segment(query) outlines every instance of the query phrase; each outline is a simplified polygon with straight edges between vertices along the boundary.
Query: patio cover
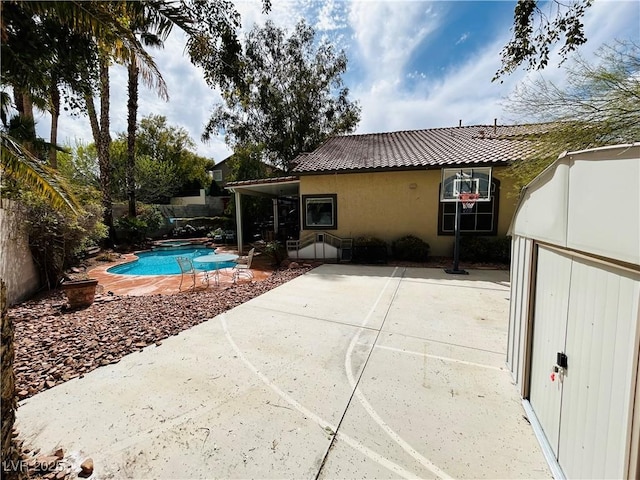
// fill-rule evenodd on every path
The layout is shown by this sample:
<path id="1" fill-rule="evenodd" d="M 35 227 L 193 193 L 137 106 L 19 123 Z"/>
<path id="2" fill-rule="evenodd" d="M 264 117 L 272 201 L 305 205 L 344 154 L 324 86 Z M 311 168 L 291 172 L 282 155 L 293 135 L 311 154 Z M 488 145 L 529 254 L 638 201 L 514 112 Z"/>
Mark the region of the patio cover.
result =
<path id="1" fill-rule="evenodd" d="M 265 197 L 276 199 L 283 196 L 295 196 L 299 195 L 299 177 L 295 176 L 288 176 L 284 177 L 278 177 L 243 181 L 229 182 L 224 187 L 235 194 L 237 234 L 238 249 L 239 255 L 243 250 L 242 220 L 241 205 L 241 195 L 247 195 Z M 276 206 L 274 201 L 274 225 L 277 226 L 278 218 L 278 214 Z"/>

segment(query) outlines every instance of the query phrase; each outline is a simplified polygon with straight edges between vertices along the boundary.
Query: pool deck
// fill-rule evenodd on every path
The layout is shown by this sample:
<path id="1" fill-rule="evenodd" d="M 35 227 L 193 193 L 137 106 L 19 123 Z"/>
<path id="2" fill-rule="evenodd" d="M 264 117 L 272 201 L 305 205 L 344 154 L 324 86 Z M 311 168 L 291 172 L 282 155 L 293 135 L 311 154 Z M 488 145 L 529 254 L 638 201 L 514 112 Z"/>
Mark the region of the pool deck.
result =
<path id="1" fill-rule="evenodd" d="M 135 296 L 157 294 L 173 294 L 178 293 L 182 275 L 125 275 L 108 273 L 107 270 L 117 265 L 132 261 L 137 258 L 135 254 L 125 254 L 118 261 L 106 263 L 90 269 L 89 273 L 91 277 L 98 280 L 98 293 L 105 294 L 109 292 L 119 295 L 131 295 Z M 270 260 L 265 255 L 257 254 L 252 262 L 253 281 L 263 281 L 273 273 L 273 268 L 270 264 Z M 233 283 L 232 273 L 230 269 L 225 269 L 220 271 L 218 286 L 213 280 L 208 285 L 196 282 L 196 290 L 226 288 Z M 232 253 L 237 254 L 236 250 L 221 248 L 215 250 L 221 253 Z M 188 289 L 191 279 L 185 278 L 183 290 Z M 238 282 L 247 282 L 247 278 L 240 278 Z"/>

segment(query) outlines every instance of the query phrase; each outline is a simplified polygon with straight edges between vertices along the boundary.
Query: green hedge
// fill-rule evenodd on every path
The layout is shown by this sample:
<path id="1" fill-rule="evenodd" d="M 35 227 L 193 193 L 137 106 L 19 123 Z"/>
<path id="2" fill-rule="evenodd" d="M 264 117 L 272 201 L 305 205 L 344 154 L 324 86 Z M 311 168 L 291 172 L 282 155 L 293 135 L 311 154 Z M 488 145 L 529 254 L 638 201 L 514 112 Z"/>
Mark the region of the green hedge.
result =
<path id="1" fill-rule="evenodd" d="M 464 261 L 481 262 L 492 262 L 509 264 L 511 259 L 511 237 L 492 237 L 470 236 L 462 236 L 460 240 L 460 259 Z"/>
<path id="2" fill-rule="evenodd" d="M 352 261 L 355 263 L 386 263 L 388 256 L 388 246 L 385 241 L 375 237 L 358 237 L 354 239 L 353 248 L 353 254 Z"/>
<path id="3" fill-rule="evenodd" d="M 420 262 L 427 261 L 430 249 L 430 245 L 418 237 L 411 235 L 407 235 L 397 240 L 392 243 L 392 250 L 394 258 L 399 260 Z"/>

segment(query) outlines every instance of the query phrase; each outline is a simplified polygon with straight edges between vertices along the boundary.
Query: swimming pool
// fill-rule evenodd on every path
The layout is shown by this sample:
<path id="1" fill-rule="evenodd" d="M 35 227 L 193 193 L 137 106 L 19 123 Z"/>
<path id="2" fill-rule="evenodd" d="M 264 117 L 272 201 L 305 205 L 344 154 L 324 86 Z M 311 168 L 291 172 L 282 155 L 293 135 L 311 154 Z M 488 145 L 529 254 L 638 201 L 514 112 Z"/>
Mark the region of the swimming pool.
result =
<path id="1" fill-rule="evenodd" d="M 214 250 L 209 248 L 196 247 L 176 249 L 178 248 L 156 250 L 137 253 L 138 259 L 134 261 L 112 267 L 107 270 L 108 273 L 124 275 L 170 275 L 181 274 L 180 269 L 176 259 L 177 256 L 184 256 L 193 259 L 201 256 L 214 254 Z M 216 269 L 229 268 L 235 265 L 235 261 L 223 261 L 225 262 L 196 264 L 197 268 L 210 271 Z"/>

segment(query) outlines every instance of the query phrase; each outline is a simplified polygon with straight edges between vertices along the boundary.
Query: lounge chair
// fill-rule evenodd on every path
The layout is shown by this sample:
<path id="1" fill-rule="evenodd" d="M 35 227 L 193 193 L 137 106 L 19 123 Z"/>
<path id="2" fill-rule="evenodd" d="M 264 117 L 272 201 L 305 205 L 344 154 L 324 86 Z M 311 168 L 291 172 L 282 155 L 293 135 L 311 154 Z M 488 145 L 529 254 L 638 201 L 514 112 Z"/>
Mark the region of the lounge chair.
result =
<path id="1" fill-rule="evenodd" d="M 235 284 L 240 276 L 244 276 L 249 279 L 253 279 L 253 273 L 251 269 L 251 265 L 253 257 L 255 252 L 255 248 L 252 248 L 247 255 L 246 260 L 242 258 L 237 259 L 235 264 L 232 270 L 233 272 L 233 281 Z"/>
<path id="2" fill-rule="evenodd" d="M 179 291 L 183 291 L 181 289 L 184 279 L 185 275 L 189 275 L 192 280 L 191 286 L 188 288 L 191 290 L 195 290 L 196 281 L 196 277 L 201 273 L 203 274 L 201 282 L 208 287 L 209 285 L 209 272 L 205 270 L 195 268 L 191 259 L 187 257 L 178 256 L 176 259 L 180 267 L 181 273 L 181 280 L 180 282 Z"/>

